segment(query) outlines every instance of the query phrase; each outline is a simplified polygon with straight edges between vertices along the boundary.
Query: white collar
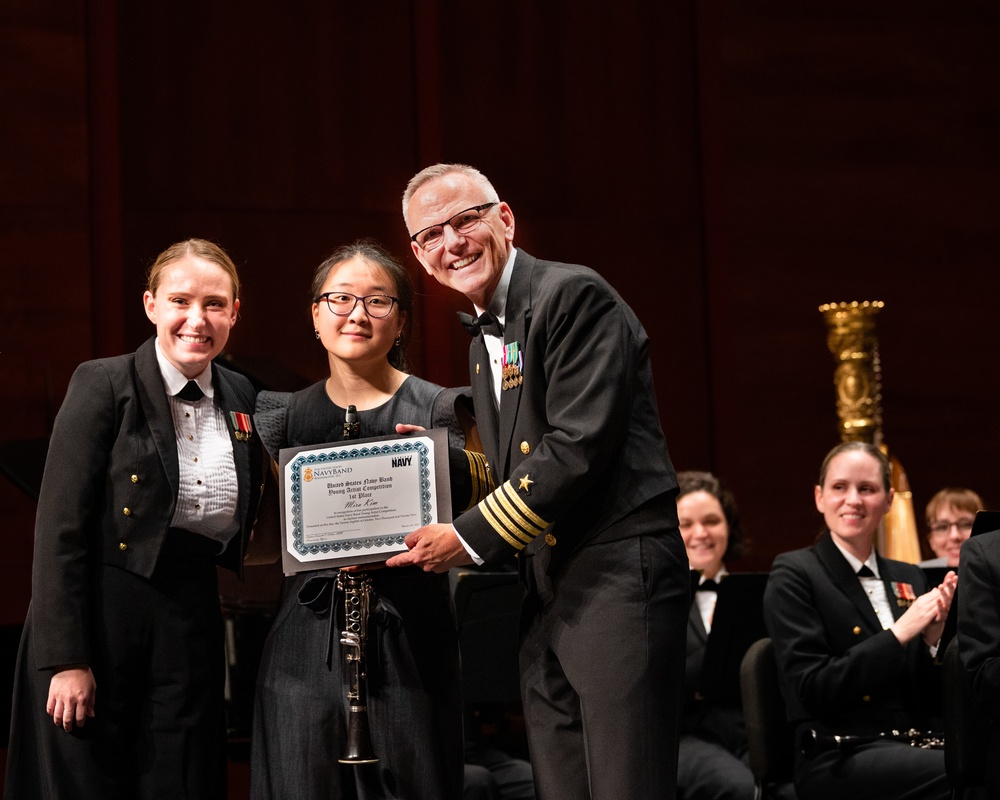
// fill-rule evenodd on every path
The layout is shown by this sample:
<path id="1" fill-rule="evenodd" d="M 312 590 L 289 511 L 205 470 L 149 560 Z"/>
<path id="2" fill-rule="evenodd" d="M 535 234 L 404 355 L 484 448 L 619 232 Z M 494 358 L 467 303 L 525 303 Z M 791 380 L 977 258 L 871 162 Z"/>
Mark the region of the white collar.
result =
<path id="1" fill-rule="evenodd" d="M 166 358 L 162 351 L 157 337 L 154 343 L 157 360 L 164 383 L 167 395 L 173 396 L 182 390 L 189 380 Z M 212 365 L 210 361 L 205 370 L 193 379 L 207 398 L 212 399 L 214 395 L 214 389 L 212 383 Z"/>
<path id="2" fill-rule="evenodd" d="M 880 578 L 876 554 L 874 545 L 867 559 L 862 561 L 842 547 L 838 541 L 831 535 L 831 540 L 848 562 L 856 574 L 863 566 L 868 566 L 875 578 Z"/>
<path id="3" fill-rule="evenodd" d="M 500 278 L 491 298 L 488 309 L 482 309 L 474 304 L 477 317 L 487 310 L 491 311 L 500 320 L 501 326 L 505 324 L 506 301 L 517 248 L 511 247 L 510 254 L 501 274 Z"/>
<path id="4" fill-rule="evenodd" d="M 698 585 L 700 586 L 708 580 L 712 580 L 717 584 L 721 582 L 729 573 L 724 564 L 723 564 L 713 578 L 709 579 L 702 573 L 700 577 Z"/>

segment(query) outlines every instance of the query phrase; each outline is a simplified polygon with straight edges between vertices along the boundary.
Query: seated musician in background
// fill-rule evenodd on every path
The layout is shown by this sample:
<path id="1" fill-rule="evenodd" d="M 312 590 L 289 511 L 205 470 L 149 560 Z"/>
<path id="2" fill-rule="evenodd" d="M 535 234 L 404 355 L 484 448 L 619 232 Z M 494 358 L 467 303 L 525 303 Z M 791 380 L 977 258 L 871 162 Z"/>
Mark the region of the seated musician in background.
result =
<path id="1" fill-rule="evenodd" d="M 742 711 L 738 702 L 728 703 L 701 696 L 700 683 L 706 647 L 712 628 L 712 620 L 718 595 L 717 584 L 727 573 L 726 561 L 738 559 L 745 551 L 745 539 L 733 495 L 709 472 L 686 471 L 678 473 L 679 493 L 677 499 L 679 525 L 691 568 L 701 573 L 691 608 L 688 624 L 684 703 L 679 748 L 678 795 L 686 800 L 725 798 L 752 800 L 754 796 L 754 778 L 746 762 L 747 740 Z"/>
<path id="2" fill-rule="evenodd" d="M 944 488 L 933 495 L 926 508 L 926 516 L 928 531 L 927 538 L 928 544 L 936 557 L 920 562 L 920 567 L 943 567 L 958 568 L 961 546 L 969 538 L 977 512 L 985 507 L 978 493 L 966 488 Z"/>
<path id="3" fill-rule="evenodd" d="M 975 535 L 963 546 L 960 573 L 962 596 L 958 606 L 958 638 L 962 663 L 968 675 L 973 697 L 990 721 L 991 727 L 986 752 L 985 786 L 991 797 L 1000 797 L 1000 531 L 990 531 Z"/>
<path id="4" fill-rule="evenodd" d="M 536 800 L 531 765 L 526 759 L 507 753 L 511 735 L 523 740 L 523 732 L 517 734 L 511 730 L 510 721 L 501 704 L 483 705 L 472 711 L 467 704 L 465 719 L 465 767 L 462 800 Z"/>
<path id="5" fill-rule="evenodd" d="M 910 800 L 946 800 L 951 793 L 941 749 L 925 749 L 880 733 L 925 729 L 926 699 L 934 695 L 941 678 L 934 659 L 958 578 L 950 571 L 939 586 L 927 590 L 923 571 L 917 566 L 881 558 L 873 548 L 874 535 L 893 499 L 889 462 L 877 446 L 849 441 L 832 449 L 823 462 L 813 496 L 827 528 L 813 546 L 776 557 L 764 597 L 764 619 L 774 644 L 781 687 L 798 742 L 795 770 L 795 786 L 801 800 L 906 798 Z"/>

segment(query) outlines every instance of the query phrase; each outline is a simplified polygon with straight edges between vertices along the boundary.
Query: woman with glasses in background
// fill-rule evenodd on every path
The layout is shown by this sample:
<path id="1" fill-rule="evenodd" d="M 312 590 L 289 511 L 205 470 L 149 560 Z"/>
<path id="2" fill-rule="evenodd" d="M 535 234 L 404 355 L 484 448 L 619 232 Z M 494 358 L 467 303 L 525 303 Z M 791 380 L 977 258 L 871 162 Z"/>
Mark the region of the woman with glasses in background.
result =
<path id="1" fill-rule="evenodd" d="M 977 512 L 985 507 L 979 495 L 973 491 L 965 488 L 945 488 L 936 493 L 931 499 L 926 508 L 926 517 L 928 529 L 927 541 L 935 557 L 920 563 L 920 567 L 947 567 L 954 568 L 958 566 L 961 546 L 969 538 Z"/>
<path id="2" fill-rule="evenodd" d="M 387 570 L 371 564 L 372 598 L 367 651 L 367 712 L 376 764 L 340 765 L 348 724 L 347 681 L 341 652 L 338 608 L 343 602 L 335 568 L 304 572 L 285 579 L 281 603 L 264 649 L 258 677 L 252 741 L 251 796 L 254 800 L 337 800 L 341 798 L 406 798 L 416 800 L 456 800 L 461 796 L 463 775 L 462 705 L 458 643 L 448 575 L 426 573 L 417 568 Z M 357 408 L 357 438 L 405 433 L 415 426 L 449 428 L 453 504 L 459 512 L 471 503 L 472 463 L 487 471 L 479 455 L 463 453 L 464 437 L 456 416 L 457 390 L 447 390 L 406 373 L 405 348 L 412 315 L 412 287 L 406 270 L 376 243 L 365 240 L 337 249 L 316 271 L 311 292 L 314 333 L 328 353 L 329 377 L 295 394 L 261 392 L 254 420 L 265 446 L 276 460 L 281 448 L 314 445 L 343 440 L 348 405 Z"/>

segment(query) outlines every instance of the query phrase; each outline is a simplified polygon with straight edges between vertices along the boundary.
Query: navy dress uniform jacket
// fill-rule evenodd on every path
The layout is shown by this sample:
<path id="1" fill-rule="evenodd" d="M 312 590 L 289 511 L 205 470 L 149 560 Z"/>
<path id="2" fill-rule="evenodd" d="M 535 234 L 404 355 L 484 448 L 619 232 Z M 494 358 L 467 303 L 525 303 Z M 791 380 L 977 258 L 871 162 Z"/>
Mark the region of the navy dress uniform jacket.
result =
<path id="1" fill-rule="evenodd" d="M 585 267 L 538 260 L 518 249 L 509 285 L 505 310 L 503 381 L 498 409 L 483 334 L 474 337 L 470 350 L 470 372 L 477 424 L 496 489 L 454 521 L 455 529 L 488 566 L 508 562 L 516 555 L 528 592 L 523 608 L 520 651 L 521 687 L 537 794 L 546 800 L 601 799 L 626 796 L 639 800 L 665 800 L 674 796 L 683 672 L 683 646 L 690 580 L 674 502 L 677 486 L 657 414 L 646 335 L 633 311 L 599 274 Z"/>
<path id="2" fill-rule="evenodd" d="M 780 683 L 790 721 L 795 723 L 797 738 L 795 788 L 801 800 L 829 800 L 850 797 L 860 800 L 905 797 L 914 800 L 945 800 L 950 794 L 942 750 L 923 749 L 892 739 L 892 731 L 928 731 L 930 713 L 940 693 L 940 671 L 919 634 L 903 646 L 892 632 L 883 628 L 856 573 L 826 531 L 813 547 L 782 554 L 775 559 L 765 592 L 764 609 L 766 626 L 774 643 Z M 926 588 L 925 574 L 918 566 L 877 557 L 878 571 L 886 590 L 895 621 Z M 856 735 L 861 741 L 844 749 L 828 747 L 823 739 L 829 734 Z"/>
<path id="3" fill-rule="evenodd" d="M 986 768 L 987 788 L 996 796 L 1000 796 L 1000 530 L 975 535 L 962 545 L 959 567 L 959 584 L 961 591 L 958 613 L 958 636 L 962 662 L 968 674 L 974 698 L 983 712 L 989 719 L 991 728 L 987 745 Z"/>
<path id="4" fill-rule="evenodd" d="M 179 467 L 173 422 L 153 343 L 150 338 L 132 354 L 84 362 L 76 370 L 54 427 L 45 468 L 36 521 L 31 610 L 36 667 L 41 668 L 93 661 L 89 621 L 88 584 L 95 564 L 114 566 L 147 578 L 153 574 L 175 507 L 179 481 Z M 263 475 L 262 449 L 256 436 L 241 442 L 230 425 L 238 486 L 238 519 L 241 527 L 217 562 L 239 572 L 262 489 Z M 213 364 L 215 403 L 225 412 L 252 414 L 256 395 L 247 378 Z"/>
<path id="5" fill-rule="evenodd" d="M 884 630 L 859 580 L 827 531 L 813 547 L 782 554 L 775 559 L 765 593 L 765 622 L 775 647 L 783 693 L 790 721 L 821 732 L 867 734 L 924 726 L 924 710 L 936 671 L 926 645 L 919 636 L 902 646 L 891 631 Z M 894 584 L 907 584 L 916 597 L 926 592 L 926 579 L 920 567 L 878 557 L 879 576 L 886 585 L 894 620 L 903 614 L 911 601 L 898 597 Z"/>
<path id="6" fill-rule="evenodd" d="M 262 489 L 263 451 L 255 434 L 236 436 L 236 425 L 230 426 L 234 458 L 239 530 L 213 564 L 213 541 L 193 533 L 169 532 L 179 488 L 179 463 L 173 421 L 152 338 L 133 354 L 85 362 L 76 370 L 56 420 L 47 457 L 36 520 L 32 598 L 18 656 L 5 797 L 57 799 L 83 797 L 131 798 L 172 795 L 215 800 L 225 796 L 225 731 L 223 713 L 223 638 L 215 562 L 239 571 Z M 94 719 L 68 733 L 54 726 L 45 709 L 50 678 L 56 667 L 89 664 L 97 683 Z M 252 413 L 256 396 L 248 379 L 217 366 L 213 367 L 214 404 L 224 412 Z"/>
<path id="7" fill-rule="evenodd" d="M 487 352 L 482 334 L 475 337 L 470 350 L 470 371 L 476 414 L 484 449 L 498 488 L 454 523 L 460 535 L 487 564 L 503 563 L 527 547 L 552 562 L 544 572 L 554 578 L 571 553 L 584 544 L 612 541 L 649 532 L 648 525 L 628 515 L 656 497 L 676 494 L 677 483 L 659 424 L 648 352 L 648 339 L 636 316 L 604 279 L 587 267 L 538 260 L 518 249 L 506 299 L 504 343 L 517 371 L 511 385 L 502 389 L 498 416 Z M 677 527 L 676 512 L 669 502 L 657 526 Z"/>

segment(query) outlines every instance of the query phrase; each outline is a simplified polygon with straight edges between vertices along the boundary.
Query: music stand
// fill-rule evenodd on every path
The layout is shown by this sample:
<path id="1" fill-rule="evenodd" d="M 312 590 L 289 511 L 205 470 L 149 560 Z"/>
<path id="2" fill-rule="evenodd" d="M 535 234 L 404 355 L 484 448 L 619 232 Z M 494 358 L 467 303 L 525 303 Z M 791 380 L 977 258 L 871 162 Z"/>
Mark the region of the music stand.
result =
<path id="1" fill-rule="evenodd" d="M 763 613 L 763 599 L 768 573 L 729 573 L 719 584 L 716 604 L 712 620 L 712 629 L 706 644 L 699 688 L 700 694 L 707 699 L 738 704 L 741 698 L 740 687 L 740 668 L 744 655 L 753 643 L 767 636 Z"/>
<path id="2" fill-rule="evenodd" d="M 979 510 L 976 515 L 970 537 L 992 531 L 1000 530 L 1000 511 L 995 511 Z"/>

